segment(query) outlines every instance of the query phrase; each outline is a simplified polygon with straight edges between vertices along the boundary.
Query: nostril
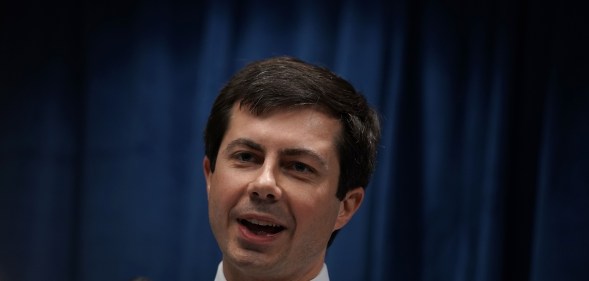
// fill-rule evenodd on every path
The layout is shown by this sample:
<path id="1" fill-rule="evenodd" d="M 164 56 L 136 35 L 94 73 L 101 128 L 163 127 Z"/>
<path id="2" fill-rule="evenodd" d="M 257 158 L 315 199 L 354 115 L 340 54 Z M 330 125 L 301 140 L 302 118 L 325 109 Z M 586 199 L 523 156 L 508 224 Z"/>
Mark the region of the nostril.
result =
<path id="1" fill-rule="evenodd" d="M 267 192 L 263 192 L 253 191 L 250 193 L 252 198 L 256 198 L 259 200 L 269 200 L 273 201 L 277 199 L 276 195 L 271 192 L 265 193 Z"/>

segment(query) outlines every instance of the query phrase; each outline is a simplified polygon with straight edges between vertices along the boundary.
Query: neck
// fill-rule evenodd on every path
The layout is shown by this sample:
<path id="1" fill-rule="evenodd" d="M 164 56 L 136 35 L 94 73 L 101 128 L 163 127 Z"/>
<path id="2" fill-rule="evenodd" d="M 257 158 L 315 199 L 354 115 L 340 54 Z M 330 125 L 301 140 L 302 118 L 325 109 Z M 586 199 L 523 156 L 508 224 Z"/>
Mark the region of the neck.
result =
<path id="1" fill-rule="evenodd" d="M 227 281 L 308 281 L 313 279 L 319 275 L 324 265 L 323 261 L 313 264 L 305 268 L 298 268 L 289 273 L 284 271 L 278 272 L 265 271 L 261 272 L 256 271 L 246 268 L 242 268 L 236 267 L 224 260 L 223 263 L 223 272 Z"/>

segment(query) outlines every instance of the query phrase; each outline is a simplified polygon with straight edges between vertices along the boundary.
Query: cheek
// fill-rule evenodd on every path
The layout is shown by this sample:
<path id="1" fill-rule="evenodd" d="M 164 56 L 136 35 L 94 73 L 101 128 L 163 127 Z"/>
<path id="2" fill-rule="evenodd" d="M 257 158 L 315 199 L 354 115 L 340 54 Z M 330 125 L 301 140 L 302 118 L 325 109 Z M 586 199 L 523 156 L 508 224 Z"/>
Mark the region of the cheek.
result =
<path id="1" fill-rule="evenodd" d="M 208 207 L 209 219 L 213 232 L 219 238 L 225 237 L 230 217 L 230 213 L 233 207 L 235 207 L 236 203 L 239 199 L 237 189 L 230 180 L 231 179 L 220 173 L 211 177 L 209 194 L 208 197 Z"/>
<path id="2" fill-rule="evenodd" d="M 217 174 L 212 175 L 209 184 L 208 198 L 209 202 L 209 209 L 212 211 L 228 208 L 228 204 L 229 205 L 236 195 L 235 183 L 231 182 L 231 177 L 224 175 L 218 171 Z"/>
<path id="3" fill-rule="evenodd" d="M 234 202 L 238 201 L 245 192 L 249 181 L 251 181 L 251 176 L 246 173 L 240 173 L 230 168 L 224 167 L 218 167 L 215 172 L 210 176 L 209 201 L 225 205 Z M 221 166 L 222 162 L 217 164 Z"/>
<path id="4" fill-rule="evenodd" d="M 305 225 L 312 229 L 318 227 L 331 230 L 335 224 L 336 219 L 339 212 L 339 201 L 334 195 L 326 194 L 319 195 L 305 194 L 296 198 L 296 203 L 292 202 L 296 213 L 295 215 L 301 223 L 305 220 Z"/>

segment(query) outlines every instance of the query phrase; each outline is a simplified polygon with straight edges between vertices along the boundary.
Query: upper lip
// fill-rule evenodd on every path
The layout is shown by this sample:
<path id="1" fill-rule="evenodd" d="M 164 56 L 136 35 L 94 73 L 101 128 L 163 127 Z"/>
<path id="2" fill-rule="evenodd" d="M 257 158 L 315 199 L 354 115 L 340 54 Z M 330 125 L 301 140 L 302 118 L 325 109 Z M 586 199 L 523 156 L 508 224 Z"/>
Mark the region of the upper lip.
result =
<path id="1" fill-rule="evenodd" d="M 277 219 L 273 217 L 267 215 L 255 214 L 245 214 L 240 216 L 239 217 L 238 215 L 237 220 L 246 220 L 250 222 L 255 224 L 272 226 L 286 228 L 286 226 Z"/>

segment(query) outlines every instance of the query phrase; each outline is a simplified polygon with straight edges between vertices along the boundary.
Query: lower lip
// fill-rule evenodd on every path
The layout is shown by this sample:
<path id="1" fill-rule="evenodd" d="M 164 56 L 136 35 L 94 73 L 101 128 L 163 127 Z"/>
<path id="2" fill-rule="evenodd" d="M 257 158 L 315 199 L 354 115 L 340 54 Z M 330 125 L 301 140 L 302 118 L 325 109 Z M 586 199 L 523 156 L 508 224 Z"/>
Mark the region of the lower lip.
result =
<path id="1" fill-rule="evenodd" d="M 274 241 L 279 237 L 282 232 L 281 232 L 274 234 L 270 234 L 258 235 L 252 232 L 246 227 L 240 224 L 239 223 L 238 228 L 240 233 L 243 239 L 250 243 L 261 244 L 267 244 Z"/>

